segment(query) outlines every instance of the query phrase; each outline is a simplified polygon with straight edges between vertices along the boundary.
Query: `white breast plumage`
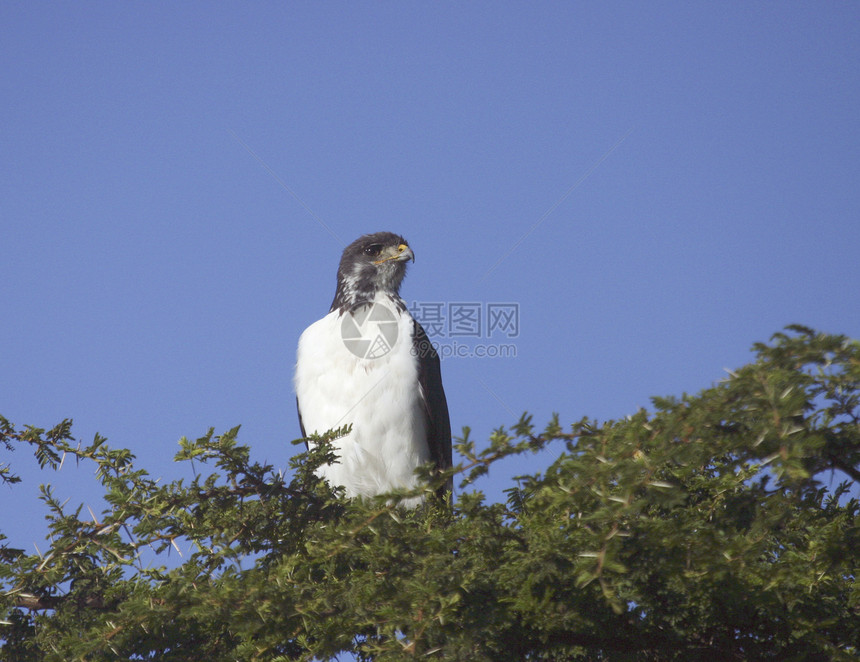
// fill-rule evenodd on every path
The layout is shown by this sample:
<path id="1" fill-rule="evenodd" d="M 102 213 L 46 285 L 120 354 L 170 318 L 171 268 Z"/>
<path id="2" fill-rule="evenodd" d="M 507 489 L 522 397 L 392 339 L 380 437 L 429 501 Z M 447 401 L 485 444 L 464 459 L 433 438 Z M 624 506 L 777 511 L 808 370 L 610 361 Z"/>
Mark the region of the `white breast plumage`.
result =
<path id="1" fill-rule="evenodd" d="M 390 320 L 384 338 L 369 338 L 368 352 L 358 352 L 344 340 L 344 329 L 354 321 L 345 318 L 353 313 L 335 310 L 306 329 L 299 340 L 295 378 L 295 388 L 300 407 L 303 426 L 307 433 L 322 433 L 351 423 L 353 431 L 333 443 L 340 462 L 320 468 L 320 474 L 331 484 L 345 487 L 347 497 L 369 496 L 400 488 L 412 488 L 418 483 L 414 471 L 418 466 L 432 461 L 427 441 L 427 421 L 419 385 L 418 362 L 413 347 L 414 321 L 404 306 L 395 306 L 389 295 L 377 295 L 373 303 L 384 306 Z M 418 498 L 407 501 L 404 505 L 414 505 L 422 500 Z M 396 337 L 393 331 L 396 319 Z"/>

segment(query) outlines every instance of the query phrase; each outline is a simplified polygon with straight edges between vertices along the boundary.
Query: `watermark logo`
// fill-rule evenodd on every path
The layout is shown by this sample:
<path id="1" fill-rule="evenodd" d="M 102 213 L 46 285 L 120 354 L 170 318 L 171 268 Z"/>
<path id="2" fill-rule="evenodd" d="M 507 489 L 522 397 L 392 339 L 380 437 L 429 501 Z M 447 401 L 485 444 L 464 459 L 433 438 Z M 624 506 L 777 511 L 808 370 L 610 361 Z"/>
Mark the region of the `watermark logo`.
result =
<path id="1" fill-rule="evenodd" d="M 413 348 L 413 352 L 421 356 L 435 353 L 441 358 L 516 358 L 517 344 L 500 341 L 518 338 L 520 333 L 520 303 L 508 302 L 423 302 L 413 301 L 408 307 L 409 314 L 425 329 L 428 338 L 426 346 Z M 367 302 L 356 306 L 341 320 L 341 337 L 349 352 L 362 359 L 378 359 L 390 353 L 398 338 L 398 313 L 380 302 Z"/>
<path id="2" fill-rule="evenodd" d="M 511 339 L 519 337 L 520 329 L 520 305 L 516 302 L 423 302 L 413 301 L 408 307 L 409 312 L 425 329 L 429 337 L 437 338 L 454 338 Z"/>
<path id="3" fill-rule="evenodd" d="M 352 308 L 349 313 L 342 317 L 341 328 L 341 337 L 348 350 L 356 356 L 363 359 L 378 359 L 389 353 L 397 341 L 398 335 L 398 319 L 396 313 L 382 304 L 374 302 L 360 304 Z"/>

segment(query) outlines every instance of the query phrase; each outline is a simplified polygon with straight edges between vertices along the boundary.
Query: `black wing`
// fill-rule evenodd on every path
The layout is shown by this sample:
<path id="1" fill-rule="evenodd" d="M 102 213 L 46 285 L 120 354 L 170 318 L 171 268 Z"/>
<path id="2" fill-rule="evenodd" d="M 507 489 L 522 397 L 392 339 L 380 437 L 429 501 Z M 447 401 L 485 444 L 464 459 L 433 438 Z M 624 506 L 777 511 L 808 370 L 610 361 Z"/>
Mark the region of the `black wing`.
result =
<path id="1" fill-rule="evenodd" d="M 297 396 L 296 398 L 296 404 L 299 422 L 300 427 L 302 435 L 302 437 L 307 437 L 306 432 L 304 427 L 303 422 L 300 405 Z M 310 448 L 307 442 L 306 443 L 306 448 Z"/>
<path id="2" fill-rule="evenodd" d="M 427 440 L 431 456 L 437 468 L 443 470 L 452 467 L 452 441 L 449 414 L 441 376 L 440 359 L 420 324 L 414 319 L 413 350 L 418 360 L 418 375 L 421 393 L 421 398 L 427 420 Z M 449 480 L 446 486 L 439 491 L 440 497 L 444 496 L 445 491 L 451 491 L 453 481 Z"/>

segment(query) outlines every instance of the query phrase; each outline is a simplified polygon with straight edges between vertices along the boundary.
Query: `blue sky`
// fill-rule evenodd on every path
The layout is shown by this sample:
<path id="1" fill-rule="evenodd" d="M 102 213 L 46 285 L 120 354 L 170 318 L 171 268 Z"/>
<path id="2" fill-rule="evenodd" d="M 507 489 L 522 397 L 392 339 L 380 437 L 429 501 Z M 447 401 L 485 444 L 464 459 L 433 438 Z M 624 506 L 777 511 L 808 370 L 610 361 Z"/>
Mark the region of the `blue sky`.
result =
<path id="1" fill-rule="evenodd" d="M 407 237 L 417 256 L 401 292 L 408 301 L 520 305 L 515 358 L 447 358 L 442 366 L 454 430 L 470 425 L 478 441 L 527 410 L 543 425 L 556 410 L 564 422 L 623 417 L 656 396 L 700 391 L 750 359 L 750 346 L 792 322 L 860 338 L 860 6 L 854 3 L 124 3 L 0 3 L 0 47 L 0 237 L 0 412 L 15 423 L 48 427 L 70 416 L 82 440 L 101 432 L 115 446 L 131 448 L 151 474 L 171 479 L 184 474 L 172 461 L 178 438 L 239 425 L 256 458 L 285 467 L 299 433 L 291 382 L 296 342 L 304 327 L 328 312 L 342 246 L 366 232 L 390 229 Z M 25 548 L 44 536 L 36 485 L 53 481 L 60 495 L 98 506 L 91 467 L 40 475 L 32 459 L 18 453 L 10 459 L 27 482 L 3 491 L 3 529 Z M 538 470 L 553 458 L 549 455 L 499 468 L 480 486 L 496 499 L 514 473 Z M 462 340 L 470 347 L 509 341 L 496 336 Z"/>

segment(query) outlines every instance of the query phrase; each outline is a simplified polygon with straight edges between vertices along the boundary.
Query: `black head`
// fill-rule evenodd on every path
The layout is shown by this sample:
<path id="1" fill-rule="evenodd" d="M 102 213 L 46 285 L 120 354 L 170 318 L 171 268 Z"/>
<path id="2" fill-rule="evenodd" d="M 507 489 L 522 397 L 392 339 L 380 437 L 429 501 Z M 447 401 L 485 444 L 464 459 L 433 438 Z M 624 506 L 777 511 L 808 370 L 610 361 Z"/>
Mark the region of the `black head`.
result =
<path id="1" fill-rule="evenodd" d="M 345 248 L 339 265 L 337 279 L 337 291 L 330 310 L 340 309 L 342 313 L 358 304 L 372 300 L 377 293 L 386 293 L 395 298 L 399 296 L 399 287 L 405 275 L 407 262 L 414 259 L 414 254 L 403 237 L 389 232 L 379 232 L 362 236 Z"/>

